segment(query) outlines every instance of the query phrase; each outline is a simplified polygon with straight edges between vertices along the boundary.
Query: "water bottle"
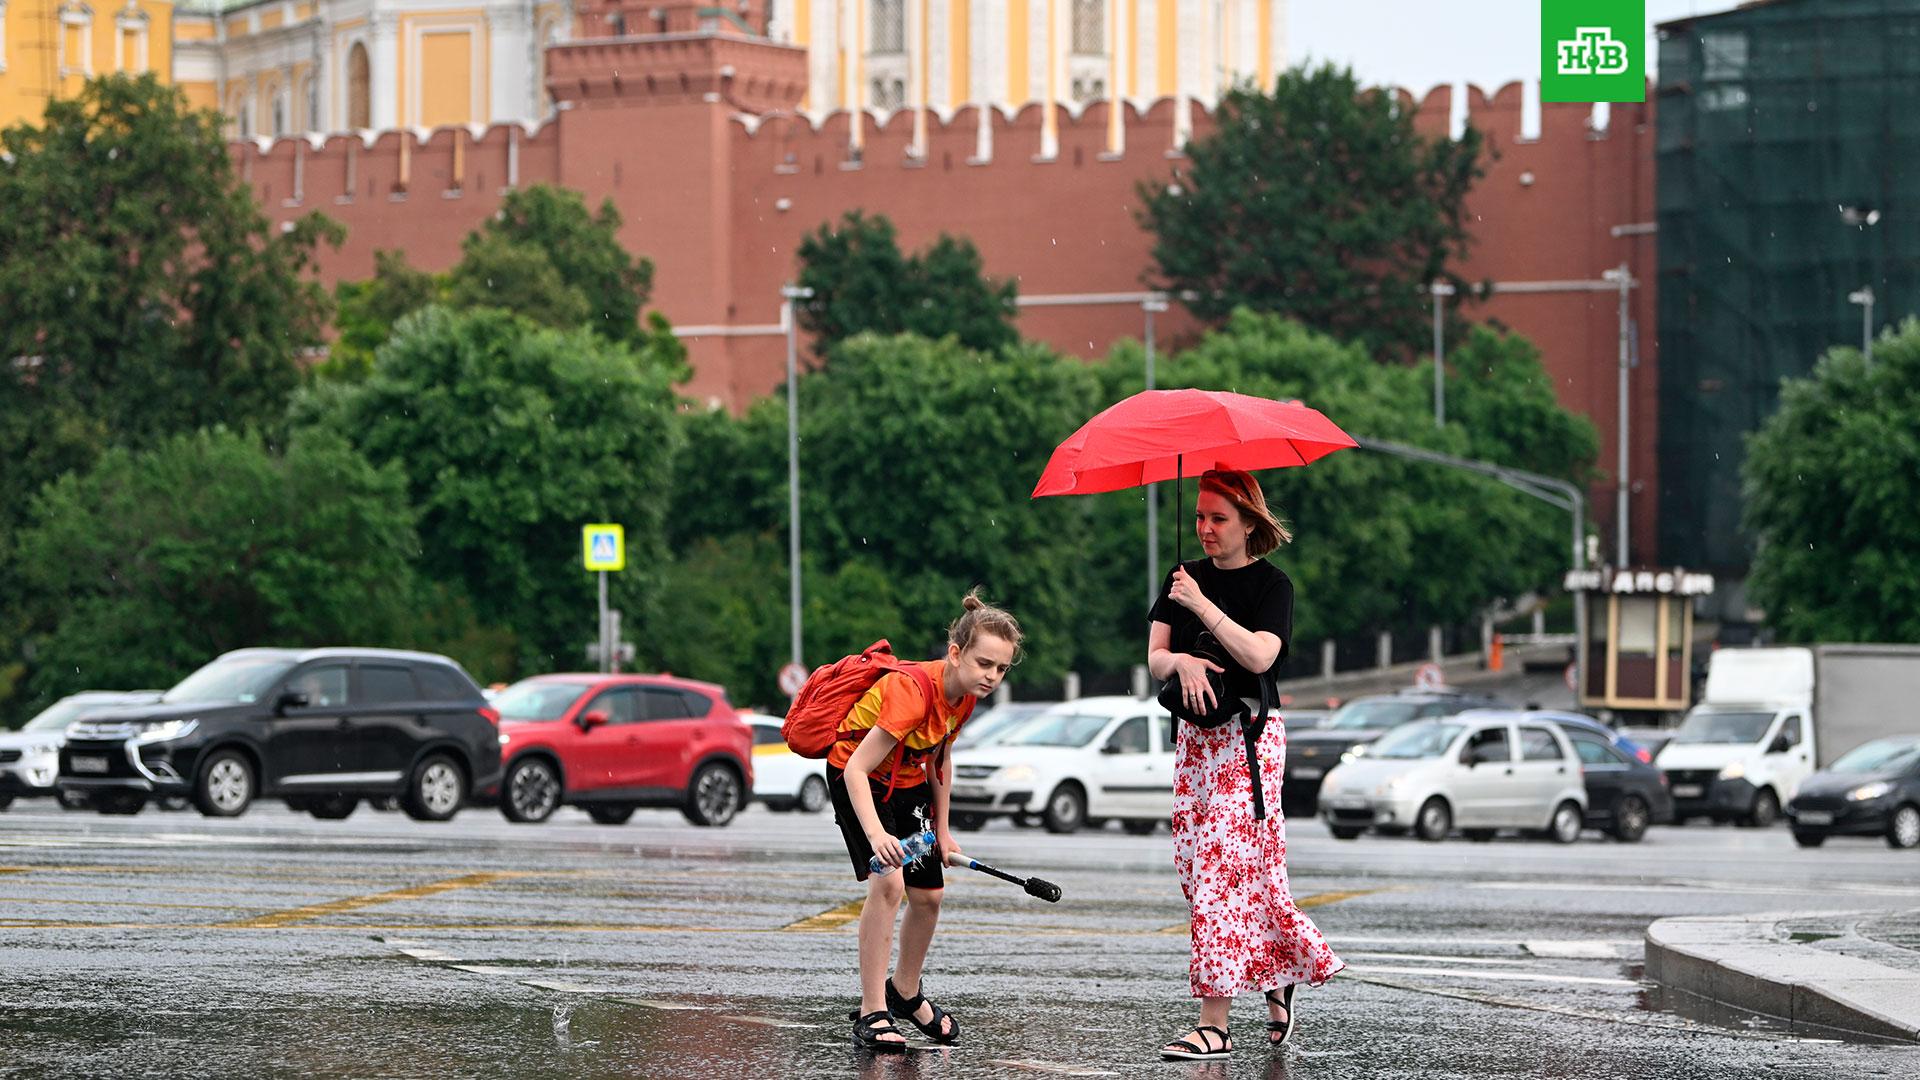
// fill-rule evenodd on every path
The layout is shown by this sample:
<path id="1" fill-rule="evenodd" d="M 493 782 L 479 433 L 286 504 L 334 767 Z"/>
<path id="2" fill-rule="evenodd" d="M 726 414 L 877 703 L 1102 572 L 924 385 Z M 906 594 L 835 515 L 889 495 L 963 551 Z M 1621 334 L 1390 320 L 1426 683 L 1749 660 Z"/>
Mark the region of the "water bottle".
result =
<path id="1" fill-rule="evenodd" d="M 904 853 L 904 865 L 911 866 L 936 848 L 936 840 L 934 832 L 931 827 L 927 827 L 903 839 L 900 843 Z M 883 876 L 894 871 L 897 868 L 887 865 L 876 855 L 870 859 L 870 870 L 874 875 Z"/>

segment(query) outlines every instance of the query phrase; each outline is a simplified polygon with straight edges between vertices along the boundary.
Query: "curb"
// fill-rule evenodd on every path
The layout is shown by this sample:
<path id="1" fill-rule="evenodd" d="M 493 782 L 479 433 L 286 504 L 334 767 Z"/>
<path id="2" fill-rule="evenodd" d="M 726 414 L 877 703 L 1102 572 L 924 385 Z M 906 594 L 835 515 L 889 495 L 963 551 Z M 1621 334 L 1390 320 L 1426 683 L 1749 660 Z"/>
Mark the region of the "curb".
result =
<path id="1" fill-rule="evenodd" d="M 1835 915 L 1785 912 L 1742 916 L 1677 917 L 1658 920 L 1646 930 L 1645 975 L 1656 983 L 1748 1012 L 1782 1019 L 1796 1028 L 1812 1028 L 1905 1043 L 1920 1043 L 1920 973 L 1903 971 L 1853 957 L 1824 952 L 1787 941 L 1775 926 L 1782 920 Z"/>

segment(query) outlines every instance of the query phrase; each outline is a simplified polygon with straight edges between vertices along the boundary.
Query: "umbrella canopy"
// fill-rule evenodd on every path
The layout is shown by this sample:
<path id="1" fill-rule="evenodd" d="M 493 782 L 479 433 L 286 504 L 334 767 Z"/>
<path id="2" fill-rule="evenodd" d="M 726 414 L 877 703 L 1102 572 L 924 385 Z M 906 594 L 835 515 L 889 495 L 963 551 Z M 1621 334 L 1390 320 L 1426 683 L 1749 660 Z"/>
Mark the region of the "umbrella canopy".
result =
<path id="1" fill-rule="evenodd" d="M 1031 495 L 1035 497 L 1106 492 L 1197 474 L 1213 467 L 1252 471 L 1304 465 L 1337 450 L 1358 446 L 1356 442 L 1323 414 L 1297 401 L 1276 401 L 1225 391 L 1173 389 L 1143 391 L 1119 402 L 1095 416 L 1057 447 Z"/>

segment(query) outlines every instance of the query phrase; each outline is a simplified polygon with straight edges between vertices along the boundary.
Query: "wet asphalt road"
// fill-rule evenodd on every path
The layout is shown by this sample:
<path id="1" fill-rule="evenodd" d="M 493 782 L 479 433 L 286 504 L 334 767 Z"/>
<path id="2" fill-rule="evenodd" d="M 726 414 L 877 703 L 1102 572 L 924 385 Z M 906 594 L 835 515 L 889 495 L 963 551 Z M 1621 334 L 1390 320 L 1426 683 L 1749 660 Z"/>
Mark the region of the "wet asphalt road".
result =
<path id="1" fill-rule="evenodd" d="M 975 856 L 1057 881 L 1066 897 L 1053 907 L 987 877 L 954 874 L 926 985 L 964 1024 L 962 1046 L 874 1060 L 849 1048 L 846 1012 L 854 1003 L 854 922 L 859 895 L 829 817 L 748 811 L 727 829 L 697 829 L 670 812 L 642 812 L 624 827 L 597 826 L 570 809 L 543 826 L 515 826 L 482 809 L 437 826 L 363 809 L 346 822 L 321 822 L 266 804 L 231 822 L 152 810 L 123 820 L 20 803 L 0 815 L 0 1076 L 763 1077 L 942 1078 L 1067 1075 L 1186 1078 L 1513 1077 L 1911 1077 L 1920 1074 L 1920 1050 L 1794 1039 L 1760 1022 L 1669 1011 L 1640 977 L 1641 930 L 1657 916 L 1720 912 L 1889 910 L 1920 907 L 1920 860 L 1868 840 L 1798 851 L 1784 830 L 1655 829 L 1640 846 L 1587 838 L 1570 848 L 1529 841 L 1427 844 L 1408 839 L 1332 840 L 1317 822 L 1292 823 L 1292 890 L 1352 966 L 1328 987 L 1300 995 L 1301 1029 L 1284 1053 L 1267 1052 L 1251 995 L 1234 1013 L 1237 1052 L 1230 1063 L 1160 1063 L 1154 1048 L 1187 1028 L 1185 913 L 1164 833 L 1136 838 L 1114 830 L 1062 838 L 1001 823 L 961 838 Z"/>

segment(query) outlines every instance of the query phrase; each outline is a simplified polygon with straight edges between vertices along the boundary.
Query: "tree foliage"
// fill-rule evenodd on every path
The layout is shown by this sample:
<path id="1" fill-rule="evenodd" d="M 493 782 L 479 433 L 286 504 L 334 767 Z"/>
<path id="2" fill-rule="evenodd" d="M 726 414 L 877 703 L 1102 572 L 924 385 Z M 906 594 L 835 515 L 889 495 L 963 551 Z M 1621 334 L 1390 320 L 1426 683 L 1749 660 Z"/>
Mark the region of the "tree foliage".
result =
<path id="1" fill-rule="evenodd" d="M 987 279 L 980 256 L 970 240 L 942 234 L 924 252 L 908 256 L 900 251 L 893 223 L 885 217 L 850 210 L 837 226 L 825 224 L 804 238 L 797 252 L 801 265 L 798 284 L 813 290 L 813 296 L 799 305 L 799 325 L 812 336 L 815 352 L 824 359 L 841 342 L 865 331 L 888 336 L 909 332 L 935 341 L 953 334 L 967 348 L 989 351 L 1009 346 L 1020 340 L 1014 327 L 1016 288 L 1014 281 Z"/>
<path id="2" fill-rule="evenodd" d="M 1875 342 L 1871 362 L 1856 348 L 1835 348 L 1822 358 L 1808 377 L 1783 383 L 1779 409 L 1749 438 L 1744 469 L 1745 525 L 1759 540 L 1748 583 L 1750 599 L 1767 613 L 1767 621 L 1788 641 L 1920 642 L 1920 516 L 1913 511 L 1920 502 L 1920 320 L 1910 319 Z"/>
<path id="3" fill-rule="evenodd" d="M 216 430 L 170 437 L 148 451 L 110 450 L 88 471 L 66 475 L 37 497 L 15 552 L 34 633 L 33 705 L 81 688 L 168 686 L 221 651 L 256 645 L 313 646 L 346 642 L 421 643 L 429 621 L 417 615 L 420 597 L 411 564 L 418 545 L 400 471 L 374 468 L 336 437 L 302 436 L 278 458 L 255 436 Z"/>
<path id="4" fill-rule="evenodd" d="M 1228 92 L 1215 113 L 1217 130 L 1187 146 L 1188 164 L 1170 181 L 1143 185 L 1141 223 L 1155 235 L 1156 285 L 1176 294 L 1199 318 L 1216 323 L 1240 308 L 1286 315 L 1342 340 L 1359 342 L 1371 353 L 1417 354 L 1429 337 L 1429 306 L 1421 287 L 1439 278 L 1466 290 L 1453 268 L 1464 256 L 1469 238 L 1463 200 L 1480 171 L 1481 135 L 1470 126 L 1459 140 L 1418 136 L 1411 113 L 1385 92 L 1363 92 L 1352 71 L 1327 66 L 1284 72 L 1270 94 L 1244 86 Z"/>
<path id="5" fill-rule="evenodd" d="M 429 579 L 461 590 L 485 622 L 511 628 L 521 641 L 519 661 L 527 671 L 577 668 L 594 633 L 595 581 L 581 566 L 580 526 L 605 520 L 625 525 L 629 569 L 615 575 L 615 601 L 631 619 L 643 615 L 659 582 L 667 491 L 679 435 L 669 381 L 677 358 L 638 353 L 581 328 L 565 334 L 495 308 L 458 312 L 432 307 L 403 318 L 363 382 L 320 384 L 295 404 L 296 423 L 334 432 L 355 444 L 376 466 L 397 468 L 405 477 L 407 497 L 419 513 L 420 568 Z"/>

